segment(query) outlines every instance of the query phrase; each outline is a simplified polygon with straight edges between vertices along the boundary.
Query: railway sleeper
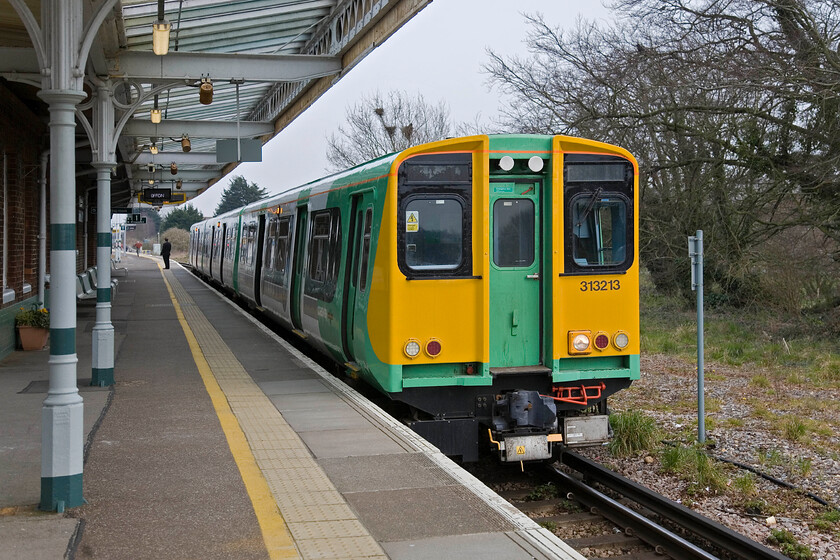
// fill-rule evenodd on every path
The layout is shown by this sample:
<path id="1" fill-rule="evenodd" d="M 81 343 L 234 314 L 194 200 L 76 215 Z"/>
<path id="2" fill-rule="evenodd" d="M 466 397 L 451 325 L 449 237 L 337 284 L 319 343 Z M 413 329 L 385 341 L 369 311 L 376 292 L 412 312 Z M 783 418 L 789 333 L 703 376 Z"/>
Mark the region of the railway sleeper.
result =
<path id="1" fill-rule="evenodd" d="M 577 550 L 586 548 L 593 549 L 598 549 L 624 547 L 642 546 L 643 544 L 640 539 L 621 533 L 614 533 L 580 538 L 568 538 L 563 540 L 569 545 Z"/>

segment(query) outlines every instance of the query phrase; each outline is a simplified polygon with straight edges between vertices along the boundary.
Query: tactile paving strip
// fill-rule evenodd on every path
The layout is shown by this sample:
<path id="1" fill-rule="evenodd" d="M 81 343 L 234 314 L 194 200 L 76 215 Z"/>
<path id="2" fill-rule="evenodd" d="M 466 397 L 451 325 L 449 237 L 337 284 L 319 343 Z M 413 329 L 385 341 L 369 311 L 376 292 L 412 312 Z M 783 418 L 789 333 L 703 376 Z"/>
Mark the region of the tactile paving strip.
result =
<path id="1" fill-rule="evenodd" d="M 194 334 L 217 381 L 248 440 L 250 448 L 284 518 L 287 523 L 303 559 L 388 559 L 383 550 L 364 528 L 295 432 L 285 421 L 279 411 L 250 376 L 174 275 L 170 273 L 167 277 L 184 316 Z"/>

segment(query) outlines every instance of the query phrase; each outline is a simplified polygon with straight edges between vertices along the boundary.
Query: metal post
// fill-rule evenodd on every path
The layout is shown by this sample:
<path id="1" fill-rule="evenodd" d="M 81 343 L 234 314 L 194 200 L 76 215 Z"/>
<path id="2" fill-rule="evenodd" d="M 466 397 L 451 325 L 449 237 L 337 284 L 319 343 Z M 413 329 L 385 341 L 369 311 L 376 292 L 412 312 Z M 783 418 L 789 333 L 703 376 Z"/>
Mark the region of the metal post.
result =
<path id="1" fill-rule="evenodd" d="M 692 290 L 696 290 L 697 324 L 697 340 L 698 416 L 698 441 L 704 444 L 706 439 L 705 432 L 704 378 L 704 325 L 703 302 L 703 230 L 697 230 L 695 236 L 689 236 L 689 254 L 691 258 L 692 272 Z"/>

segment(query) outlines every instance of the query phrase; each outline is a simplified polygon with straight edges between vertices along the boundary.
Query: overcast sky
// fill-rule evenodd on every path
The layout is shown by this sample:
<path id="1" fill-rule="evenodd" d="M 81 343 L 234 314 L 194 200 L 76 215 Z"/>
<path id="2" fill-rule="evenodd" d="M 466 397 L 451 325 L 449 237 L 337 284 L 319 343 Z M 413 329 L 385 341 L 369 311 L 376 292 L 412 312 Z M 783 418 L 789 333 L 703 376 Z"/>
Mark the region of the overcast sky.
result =
<path id="1" fill-rule="evenodd" d="M 484 120 L 493 119 L 504 100 L 497 91 L 488 89 L 487 76 L 480 68 L 489 61 L 485 49 L 490 48 L 501 54 L 526 54 L 525 40 L 528 29 L 521 14 L 542 13 L 550 24 L 571 28 L 578 17 L 602 20 L 610 17 L 609 11 L 596 0 L 435 0 L 371 53 L 291 124 L 263 147 L 263 162 L 241 165 L 203 194 L 190 202 L 206 216 L 211 216 L 232 176 L 241 175 L 273 194 L 326 175 L 326 140 L 344 120 L 345 110 L 363 96 L 378 91 L 404 90 L 412 95 L 420 92 L 432 105 L 442 99 L 449 105 L 452 123 L 472 122 L 479 112 Z"/>

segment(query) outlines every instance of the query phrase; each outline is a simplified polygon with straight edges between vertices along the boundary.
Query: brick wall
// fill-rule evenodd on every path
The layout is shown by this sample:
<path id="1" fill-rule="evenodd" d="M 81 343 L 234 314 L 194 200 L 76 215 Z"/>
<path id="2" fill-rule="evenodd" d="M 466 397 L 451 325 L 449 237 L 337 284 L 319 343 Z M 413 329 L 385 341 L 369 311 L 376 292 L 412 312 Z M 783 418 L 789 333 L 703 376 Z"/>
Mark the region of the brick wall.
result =
<path id="1" fill-rule="evenodd" d="M 0 82 L 0 130 L 4 131 L 0 137 L 0 173 L 5 166 L 5 174 L 0 180 L 6 180 L 5 198 L 0 187 L 0 256 L 7 264 L 6 287 L 15 290 L 15 302 L 0 305 L 0 358 L 14 348 L 14 333 L 13 322 L 9 319 L 24 301 L 30 300 L 37 295 L 39 210 L 40 198 L 40 155 L 44 147 L 46 125 Z M 8 254 L 2 254 L 3 207 L 8 220 L 6 225 Z M 31 286 L 31 292 L 24 293 L 24 284 Z"/>

